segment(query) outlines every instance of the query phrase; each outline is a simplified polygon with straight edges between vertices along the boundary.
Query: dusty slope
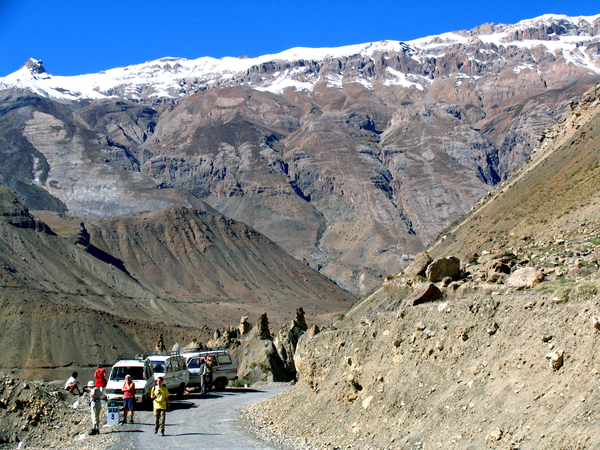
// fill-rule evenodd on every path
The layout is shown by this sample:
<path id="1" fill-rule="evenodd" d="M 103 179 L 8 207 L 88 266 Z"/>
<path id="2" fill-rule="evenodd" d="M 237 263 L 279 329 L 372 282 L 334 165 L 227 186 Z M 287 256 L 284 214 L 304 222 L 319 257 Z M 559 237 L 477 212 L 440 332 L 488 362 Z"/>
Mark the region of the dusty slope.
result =
<path id="1" fill-rule="evenodd" d="M 2 350 L 0 362 L 5 370 L 12 369 L 28 379 L 48 379 L 63 378 L 74 370 L 89 368 L 97 364 L 110 365 L 121 357 L 132 357 L 137 354 L 153 352 L 159 335 L 163 335 L 165 344 L 170 347 L 176 342 L 187 344 L 193 339 L 206 339 L 208 332 L 202 328 L 177 325 L 170 323 L 120 317 L 95 308 L 81 305 L 81 300 L 75 296 L 60 296 L 27 289 L 23 290 L 12 290 L 10 294 L 4 293 L 0 301 L 3 312 L 0 322 L 0 346 Z"/>
<path id="2" fill-rule="evenodd" d="M 177 209 L 135 218 L 122 218 L 88 226 L 95 236 L 88 247 L 74 243 L 79 226 L 72 220 L 53 219 L 64 238 L 57 235 L 42 222 L 36 221 L 8 190 L 0 188 L 0 301 L 3 311 L 0 321 L 0 367 L 24 370 L 26 375 L 50 376 L 52 369 L 112 362 L 120 355 L 130 355 L 153 350 L 159 334 L 163 333 L 166 346 L 171 347 L 176 341 L 184 345 L 196 338 L 205 342 L 211 329 L 237 323 L 242 314 L 254 319 L 267 310 L 273 323 L 289 319 L 298 306 L 310 311 L 311 319 L 323 321 L 332 314 L 338 315 L 353 299 L 351 295 L 288 255 L 275 244 L 247 227 L 214 213 Z"/>
<path id="3" fill-rule="evenodd" d="M 161 298 L 169 298 L 181 314 L 169 313 L 171 319 L 184 323 L 192 321 L 213 327 L 223 326 L 238 322 L 241 315 L 249 315 L 253 321 L 263 312 L 268 311 L 270 320 L 276 323 L 292 320 L 295 309 L 302 306 L 312 321 L 322 322 L 346 309 L 353 300 L 353 296 L 302 263 L 291 257 L 273 242 L 244 224 L 225 218 L 219 214 L 182 208 L 128 218 L 115 218 L 90 225 L 91 242 L 94 246 L 118 259 L 136 281 Z"/>
<path id="4" fill-rule="evenodd" d="M 402 284 L 402 277 L 391 277 L 379 290 L 353 307 L 334 327 L 300 343 L 294 360 L 301 376 L 297 386 L 277 398 L 250 409 L 249 414 L 257 414 L 256 423 L 273 433 L 290 435 L 308 448 L 446 449 L 594 449 L 600 446 L 597 381 L 600 368 L 597 360 L 600 307 L 600 286 L 598 266 L 599 225 L 596 206 L 599 196 L 597 180 L 599 86 L 589 91 L 563 124 L 545 134 L 553 143 L 540 148 L 535 158 L 484 205 L 465 219 L 432 253 L 439 255 L 479 253 L 480 258 L 469 258 L 465 280 L 445 288 L 442 300 L 411 307 L 402 306 L 410 287 Z M 517 291 L 501 276 L 494 284 L 474 272 L 483 260 L 495 255 L 517 260 L 512 275 L 518 267 L 531 269 L 546 279 L 530 290 Z M 551 368 L 551 356 L 563 355 L 561 363 Z"/>
<path id="5" fill-rule="evenodd" d="M 308 444 L 307 448 L 479 449 L 488 448 L 552 449 L 597 448 L 600 443 L 598 431 L 600 415 L 594 405 L 600 401 L 596 388 L 599 366 L 594 356 L 598 349 L 598 332 L 591 323 L 591 317 L 600 313 L 600 303 L 597 296 L 555 305 L 550 294 L 522 293 L 488 296 L 473 296 L 410 308 L 401 317 L 397 311 L 371 315 L 360 323 L 356 321 L 340 330 L 322 332 L 299 349 L 296 355 L 302 378 L 293 389 L 250 410 L 260 416 L 256 420 L 276 434 L 283 433 Z M 565 366 L 557 371 L 551 369 L 546 356 L 552 348 L 564 351 Z M 499 329 L 492 337 L 486 332 L 490 323 L 498 323 Z M 552 336 L 546 343 L 542 336 Z"/>

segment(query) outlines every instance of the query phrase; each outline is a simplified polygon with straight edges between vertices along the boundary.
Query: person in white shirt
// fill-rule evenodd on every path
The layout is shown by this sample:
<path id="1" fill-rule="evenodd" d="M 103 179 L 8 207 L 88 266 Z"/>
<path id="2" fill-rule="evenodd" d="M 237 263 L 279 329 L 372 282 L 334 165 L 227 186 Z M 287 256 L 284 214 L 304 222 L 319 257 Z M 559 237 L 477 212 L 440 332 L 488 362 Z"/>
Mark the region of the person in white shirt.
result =
<path id="1" fill-rule="evenodd" d="M 67 381 L 65 385 L 65 390 L 69 391 L 69 393 L 75 393 L 76 390 L 79 395 L 83 395 L 79 387 L 79 382 L 77 381 L 78 373 L 79 372 L 73 372 L 72 375 Z"/>

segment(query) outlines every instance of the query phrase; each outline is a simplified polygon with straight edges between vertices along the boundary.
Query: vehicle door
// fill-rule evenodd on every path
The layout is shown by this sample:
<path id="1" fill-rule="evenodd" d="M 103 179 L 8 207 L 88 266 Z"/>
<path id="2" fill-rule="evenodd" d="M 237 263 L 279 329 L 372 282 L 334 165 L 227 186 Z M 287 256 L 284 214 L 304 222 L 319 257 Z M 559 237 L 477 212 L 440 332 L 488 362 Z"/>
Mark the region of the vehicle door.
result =
<path id="1" fill-rule="evenodd" d="M 187 366 L 189 371 L 189 385 L 200 385 L 200 374 L 199 376 L 200 366 L 199 357 L 194 357 L 189 359 Z"/>
<path id="2" fill-rule="evenodd" d="M 168 390 L 172 390 L 174 386 L 174 372 L 173 361 L 170 359 L 166 361 L 165 366 L 166 364 L 165 371 L 165 378 L 164 376 L 165 386 L 166 386 Z"/>

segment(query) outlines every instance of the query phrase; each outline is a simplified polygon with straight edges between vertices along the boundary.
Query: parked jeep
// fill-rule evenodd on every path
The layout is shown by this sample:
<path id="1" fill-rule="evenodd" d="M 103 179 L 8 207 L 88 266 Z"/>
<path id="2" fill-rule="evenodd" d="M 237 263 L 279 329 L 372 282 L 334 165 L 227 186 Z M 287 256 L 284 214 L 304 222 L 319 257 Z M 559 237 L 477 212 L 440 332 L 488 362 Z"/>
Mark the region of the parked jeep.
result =
<path id="1" fill-rule="evenodd" d="M 155 380 L 151 363 L 149 359 L 129 359 L 127 360 L 121 360 L 114 364 L 110 373 L 106 389 L 106 396 L 108 401 L 116 401 L 122 404 L 123 398 L 122 388 L 126 375 L 130 375 L 135 385 L 135 399 L 136 403 L 150 403 L 150 394 L 152 389 L 155 385 Z"/>
<path id="2" fill-rule="evenodd" d="M 200 358 L 206 359 L 206 356 L 210 355 L 213 366 L 213 388 L 221 391 L 225 389 L 229 381 L 237 379 L 237 367 L 233 360 L 228 350 L 206 350 L 204 351 L 183 353 L 182 356 L 186 358 L 186 362 L 189 368 L 190 376 L 190 381 L 187 387 L 200 387 L 200 378 L 198 374 L 199 370 L 199 362 Z"/>
<path id="3" fill-rule="evenodd" d="M 164 381 L 163 385 L 168 389 L 170 393 L 175 394 L 180 397 L 184 396 L 185 389 L 189 382 L 189 373 L 185 359 L 177 352 L 173 352 L 168 354 L 158 354 L 148 356 L 152 364 L 155 379 L 162 375 Z"/>

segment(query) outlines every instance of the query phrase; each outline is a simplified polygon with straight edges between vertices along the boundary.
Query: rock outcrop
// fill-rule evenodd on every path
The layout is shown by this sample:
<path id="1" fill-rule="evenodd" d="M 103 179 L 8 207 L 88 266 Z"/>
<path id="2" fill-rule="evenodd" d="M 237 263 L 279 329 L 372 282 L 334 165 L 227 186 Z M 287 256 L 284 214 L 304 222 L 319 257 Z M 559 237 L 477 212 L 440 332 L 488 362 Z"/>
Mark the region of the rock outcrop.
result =
<path id="1" fill-rule="evenodd" d="M 303 334 L 307 333 L 308 327 L 305 320 L 305 311 L 301 308 L 297 308 L 295 317 L 288 328 L 285 324 L 282 324 L 276 338 L 274 340 L 274 344 L 285 368 L 290 374 L 290 378 L 294 377 L 296 370 L 294 362 L 294 355 L 296 351 L 297 344 Z"/>
<path id="2" fill-rule="evenodd" d="M 241 336 L 248 334 L 253 328 L 253 325 L 248 322 L 248 316 L 242 316 L 240 320 L 240 323 L 238 327 L 238 330 Z"/>

